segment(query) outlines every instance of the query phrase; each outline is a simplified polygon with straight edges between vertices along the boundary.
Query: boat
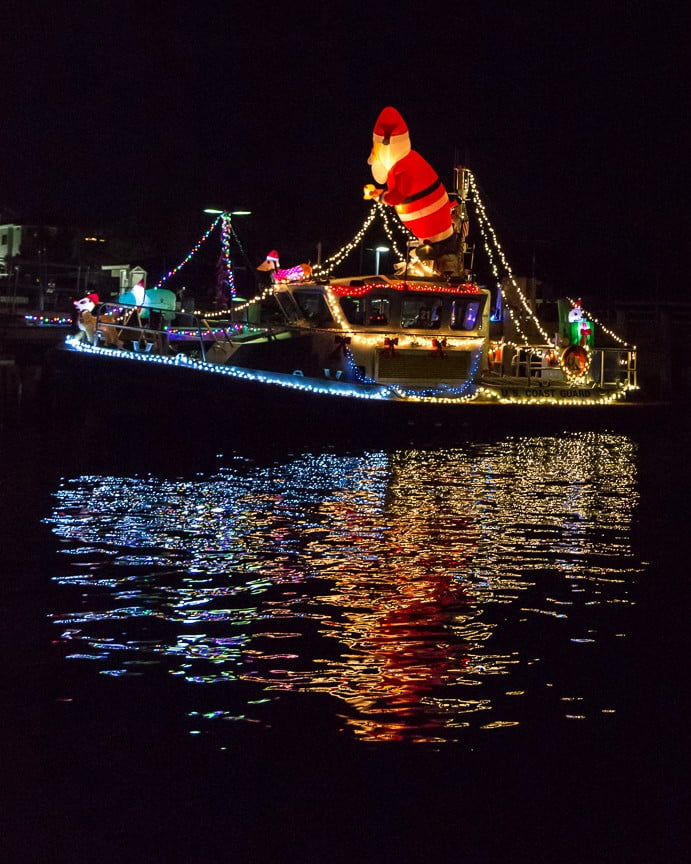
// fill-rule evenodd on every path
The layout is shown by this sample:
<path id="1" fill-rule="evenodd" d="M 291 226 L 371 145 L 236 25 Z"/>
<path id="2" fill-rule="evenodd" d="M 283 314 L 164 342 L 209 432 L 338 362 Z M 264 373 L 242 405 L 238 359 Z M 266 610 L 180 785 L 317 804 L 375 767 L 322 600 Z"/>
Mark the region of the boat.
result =
<path id="1" fill-rule="evenodd" d="M 365 186 L 370 210 L 355 237 L 321 264 L 281 268 L 275 249 L 257 269 L 257 295 L 242 300 L 235 291 L 230 246 L 235 233 L 232 214 L 220 213 L 189 255 L 150 290 L 141 284 L 109 303 L 93 297 L 80 301 L 80 333 L 70 335 L 63 346 L 78 368 L 100 369 L 109 388 L 120 377 L 129 393 L 141 383 L 149 394 L 167 389 L 180 405 L 201 387 L 212 404 L 245 404 L 236 400 L 259 399 L 263 410 L 276 406 L 353 417 L 369 415 L 398 422 L 427 419 L 455 423 L 478 420 L 481 410 L 523 406 L 528 410 L 555 408 L 583 412 L 637 402 L 637 352 L 585 308 L 579 298 L 564 298 L 550 306 L 546 317 L 529 281 L 515 277 L 499 244 L 471 169 L 456 165 L 450 193 L 436 179 L 418 194 L 397 200 L 390 163 L 402 165 L 397 153 L 386 150 L 400 138 L 408 160 L 412 151 L 394 124 L 374 129 L 371 162 L 374 179 L 388 177 L 387 190 Z M 226 270 L 227 307 L 203 311 L 183 310 L 168 282 L 215 231 L 220 235 Z M 336 275 L 376 220 L 385 231 L 396 261 L 391 273 L 375 273 L 350 276 Z M 429 196 L 441 199 L 446 222 L 420 228 L 420 215 L 440 208 Z M 493 285 L 479 284 L 474 268 L 482 250 L 493 276 Z M 422 185 L 430 178 L 417 162 Z"/>

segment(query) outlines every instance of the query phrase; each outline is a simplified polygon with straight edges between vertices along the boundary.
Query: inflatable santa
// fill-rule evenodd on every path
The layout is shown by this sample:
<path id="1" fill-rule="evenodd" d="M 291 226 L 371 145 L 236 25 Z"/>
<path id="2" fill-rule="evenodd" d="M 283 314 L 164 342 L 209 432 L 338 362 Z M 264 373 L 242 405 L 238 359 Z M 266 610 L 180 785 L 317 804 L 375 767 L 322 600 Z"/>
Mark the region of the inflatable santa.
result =
<path id="1" fill-rule="evenodd" d="M 422 156 L 412 149 L 407 125 L 399 112 L 394 107 L 386 107 L 380 113 L 373 130 L 373 148 L 368 161 L 375 181 L 380 184 L 386 184 L 385 191 L 368 184 L 365 188 L 365 199 L 380 198 L 385 203 L 394 207 L 403 224 L 418 238 L 428 244 L 441 244 L 453 235 L 451 204 L 445 188 L 434 170 Z"/>

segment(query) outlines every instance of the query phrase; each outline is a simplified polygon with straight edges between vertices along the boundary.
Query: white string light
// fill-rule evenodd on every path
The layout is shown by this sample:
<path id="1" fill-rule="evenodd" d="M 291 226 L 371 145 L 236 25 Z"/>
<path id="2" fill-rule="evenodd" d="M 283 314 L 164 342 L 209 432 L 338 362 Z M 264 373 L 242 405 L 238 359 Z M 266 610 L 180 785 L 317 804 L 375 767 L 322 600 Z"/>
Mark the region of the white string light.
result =
<path id="1" fill-rule="evenodd" d="M 67 349 L 98 356 L 111 361 L 130 361 L 182 368 L 245 381 L 272 385 L 319 395 L 340 396 L 366 400 L 419 402 L 439 404 L 454 404 L 473 401 L 507 404 L 602 405 L 621 399 L 626 393 L 637 388 L 629 384 L 607 394 L 587 390 L 583 393 L 575 388 L 562 388 L 554 395 L 544 388 L 526 388 L 532 391 L 530 396 L 511 395 L 504 386 L 491 387 L 483 384 L 473 393 L 454 396 L 454 390 L 445 391 L 451 395 L 445 395 L 442 389 L 426 392 L 398 386 L 327 381 L 294 374 L 265 372 L 228 365 L 222 365 L 196 359 L 184 353 L 168 356 L 108 349 L 82 342 L 76 336 L 69 336 L 65 343 Z"/>
<path id="2" fill-rule="evenodd" d="M 519 298 L 527 319 L 531 321 L 541 335 L 545 342 L 549 342 L 550 338 L 530 306 L 527 299 L 515 279 L 510 266 L 499 243 L 494 230 L 490 222 L 480 195 L 478 187 L 473 174 L 469 170 L 468 175 L 472 199 L 475 203 L 478 220 L 491 267 L 499 286 L 500 278 L 497 266 L 490 245 L 490 240 L 511 285 Z M 521 336 L 525 341 L 529 341 L 525 336 L 520 326 L 516 310 L 512 310 L 509 303 L 509 309 Z"/>
<path id="3" fill-rule="evenodd" d="M 620 398 L 629 390 L 638 389 L 629 382 L 606 394 L 596 390 L 586 396 L 575 388 L 586 383 L 593 354 L 586 346 L 586 361 L 582 369 L 577 370 L 566 365 L 563 352 L 558 361 L 567 386 L 557 394 L 547 388 L 535 387 L 529 382 L 523 396 L 517 395 L 513 384 L 507 388 L 504 384 L 476 386 L 475 378 L 482 356 L 483 340 L 450 338 L 444 340 L 444 347 L 469 350 L 473 357 L 468 378 L 460 387 L 419 388 L 377 384 L 368 380 L 357 384 L 345 382 L 324 382 L 299 375 L 266 372 L 210 363 L 179 353 L 171 357 L 124 351 L 118 352 L 70 339 L 67 344 L 73 349 L 102 355 L 186 367 L 222 375 L 318 393 L 345 395 L 360 398 L 446 403 L 457 403 L 475 400 L 517 404 L 535 403 L 584 405 L 606 404 Z M 546 350 L 554 350 L 554 346 L 515 279 L 488 217 L 473 174 L 467 171 L 470 200 L 474 201 L 477 220 L 492 273 L 501 289 L 500 268 L 506 276 L 520 302 L 517 308 L 507 301 L 507 307 L 523 344 L 503 340 L 490 346 L 493 352 L 509 347 L 519 351 L 528 351 L 544 359 Z M 397 348 L 438 348 L 438 340 L 433 336 L 408 335 L 386 331 L 364 333 L 353 328 L 344 315 L 339 299 L 343 291 L 324 283 L 324 297 L 341 336 L 359 350 L 386 346 L 395 336 Z M 379 200 L 374 200 L 364 223 L 352 240 L 312 271 L 317 280 L 327 282 L 331 272 L 359 247 L 376 217 L 380 218 L 394 254 L 405 260 L 397 244 L 390 210 Z M 231 293 L 233 289 L 229 242 L 231 232 L 240 245 L 228 215 L 223 213 L 211 226 L 183 261 L 159 281 L 158 288 L 187 263 L 209 236 L 217 224 L 221 223 L 221 244 L 228 271 L 227 283 Z M 204 319 L 216 319 L 240 313 L 276 294 L 282 284 L 273 282 L 252 298 L 228 309 L 195 313 Z M 543 338 L 543 345 L 530 341 L 521 324 L 531 323 Z M 627 344 L 593 317 L 587 315 L 605 332 L 626 348 Z M 414 236 L 395 219 L 395 229 L 408 240 Z M 219 334 L 203 320 L 206 332 L 213 336 Z M 244 331 L 259 330 L 242 325 Z M 379 286 L 361 286 L 366 291 Z M 362 383 L 368 384 L 363 392 Z M 352 353 L 347 349 L 353 363 Z"/>

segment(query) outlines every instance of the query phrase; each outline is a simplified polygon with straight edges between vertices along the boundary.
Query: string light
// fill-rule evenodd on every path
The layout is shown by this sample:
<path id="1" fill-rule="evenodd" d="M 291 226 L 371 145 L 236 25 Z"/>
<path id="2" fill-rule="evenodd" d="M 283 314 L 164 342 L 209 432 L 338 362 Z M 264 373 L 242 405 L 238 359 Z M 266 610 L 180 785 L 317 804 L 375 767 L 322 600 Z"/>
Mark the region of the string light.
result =
<path id="1" fill-rule="evenodd" d="M 181 270 L 194 256 L 203 244 L 208 238 L 222 219 L 224 214 L 220 214 L 212 223 L 205 233 L 180 263 L 161 278 L 154 288 L 161 288 L 166 281 Z"/>
<path id="2" fill-rule="evenodd" d="M 399 260 L 405 262 L 407 256 L 398 249 L 397 241 L 392 230 L 392 222 L 403 236 L 405 241 L 414 239 L 414 234 L 402 224 L 398 218 L 393 219 L 391 208 L 387 207 L 381 200 L 376 199 L 375 203 L 382 221 L 385 232 L 395 254 Z"/>
<path id="3" fill-rule="evenodd" d="M 71 316 L 51 316 L 41 315 L 25 314 L 23 317 L 26 322 L 32 325 L 43 326 L 66 326 L 74 324 Z"/>
<path id="4" fill-rule="evenodd" d="M 587 381 L 592 359 L 592 353 L 588 345 L 583 346 L 568 346 L 562 353 L 559 359 L 559 365 L 562 372 L 569 383 L 576 385 L 583 383 Z M 569 365 L 567 358 L 570 351 L 573 355 L 574 350 L 583 351 L 585 357 L 582 368 L 575 368 L 575 365 Z"/>
<path id="5" fill-rule="evenodd" d="M 482 294 L 481 289 L 471 283 L 464 283 L 457 286 L 441 285 L 435 283 L 429 284 L 418 282 L 410 282 L 404 281 L 394 282 L 386 277 L 380 277 L 383 281 L 353 285 L 331 284 L 330 289 L 341 297 L 361 297 L 377 289 L 385 288 L 403 292 L 419 292 L 472 295 Z"/>
<path id="6" fill-rule="evenodd" d="M 230 216 L 225 213 L 221 215 L 221 229 L 222 265 L 224 269 L 224 280 L 232 298 L 236 294 L 234 282 L 234 277 L 230 251 L 230 236 L 235 234 Z"/>
<path id="7" fill-rule="evenodd" d="M 636 350 L 635 346 L 632 346 L 619 336 L 609 329 L 591 313 L 581 307 L 584 316 L 589 319 L 598 326 L 598 328 L 619 344 L 629 349 Z M 573 308 L 574 308 L 580 305 L 578 302 L 569 297 L 566 298 Z"/>
<path id="8" fill-rule="evenodd" d="M 415 390 L 403 390 L 392 386 L 393 391 L 403 398 L 419 401 L 426 401 L 432 397 L 439 401 L 452 402 L 469 401 L 477 398 L 477 387 L 475 379 L 482 357 L 482 350 L 477 350 L 474 354 L 467 378 L 463 384 L 456 388 L 445 386 Z"/>
<path id="9" fill-rule="evenodd" d="M 79 341 L 76 337 L 68 337 L 66 344 L 68 349 L 113 360 L 121 360 L 165 366 L 172 366 L 250 382 L 274 385 L 289 389 L 309 392 L 320 395 L 346 396 L 358 399 L 371 400 L 383 400 L 391 397 L 390 387 L 376 384 L 365 390 L 361 387 L 338 381 L 320 381 L 306 377 L 298 370 L 294 374 L 266 372 L 227 365 L 221 365 L 199 360 L 183 353 L 179 353 L 173 356 L 166 356 L 137 352 L 115 351 Z"/>
<path id="10" fill-rule="evenodd" d="M 328 278 L 329 274 L 338 266 L 345 261 L 350 254 L 358 248 L 368 229 L 375 219 L 379 212 L 377 202 L 373 202 L 369 212 L 362 226 L 353 239 L 330 257 L 324 263 L 313 268 L 313 274 L 318 278 Z"/>
<path id="11" fill-rule="evenodd" d="M 243 302 L 233 306 L 232 314 L 236 315 L 248 309 L 253 305 L 262 302 L 275 294 L 275 287 L 272 285 L 264 289 L 252 298 Z M 211 311 L 194 310 L 196 315 L 209 319 L 227 318 L 229 313 L 228 309 L 223 310 Z"/>
<path id="12" fill-rule="evenodd" d="M 482 385 L 478 387 L 478 394 L 487 399 L 501 404 L 532 405 L 536 403 L 561 406 L 567 405 L 586 406 L 602 406 L 621 400 L 627 392 L 639 389 L 633 385 L 627 384 L 620 388 L 604 394 L 600 392 L 573 388 L 558 388 L 555 394 L 547 389 L 537 387 L 531 388 L 524 388 L 524 395 L 510 395 L 507 391 L 510 388 L 498 386 L 495 388 Z"/>
<path id="13" fill-rule="evenodd" d="M 520 300 L 525 316 L 536 328 L 546 343 L 551 340 L 532 309 L 514 277 L 511 268 L 497 239 L 496 234 L 490 222 L 485 210 L 474 175 L 468 170 L 468 176 L 472 199 L 476 206 L 476 212 L 488 257 L 499 288 L 500 282 L 499 272 L 492 253 L 492 248 L 496 251 L 497 255 L 512 286 Z M 513 310 L 509 303 L 509 308 L 520 334 L 524 341 L 529 342 L 520 326 L 517 310 Z M 490 246 L 489 237 L 493 246 Z"/>
<path id="14" fill-rule="evenodd" d="M 592 363 L 592 353 L 586 345 L 584 365 L 578 370 L 566 364 L 564 351 L 557 360 L 566 382 L 566 387 L 537 386 L 529 381 L 523 389 L 514 383 L 478 384 L 476 380 L 484 354 L 485 339 L 462 337 L 445 337 L 441 345 L 438 337 L 370 329 L 365 333 L 354 329 L 343 313 L 340 297 L 359 298 L 378 290 L 459 295 L 478 295 L 483 291 L 470 282 L 457 285 L 420 281 L 410 282 L 383 276 L 357 284 L 319 284 L 335 323 L 339 328 L 347 370 L 355 383 L 333 379 L 328 381 L 305 377 L 298 369 L 294 375 L 267 372 L 211 363 L 180 353 L 170 357 L 140 352 L 117 352 L 71 338 L 67 343 L 72 349 L 112 357 L 118 356 L 137 361 L 180 366 L 201 371 L 316 393 L 360 398 L 443 403 L 456 403 L 474 400 L 516 404 L 544 403 L 549 404 L 607 404 L 638 388 L 631 384 L 631 352 L 628 361 L 628 382 L 605 394 L 598 390 L 577 389 L 586 383 Z M 397 349 L 419 348 L 442 352 L 442 348 L 471 351 L 472 359 L 466 379 L 458 386 L 411 387 L 379 384 L 364 374 L 347 342 L 352 342 L 354 350 L 379 349 L 393 351 L 393 338 Z M 555 348 L 513 275 L 488 217 L 473 174 L 467 171 L 470 196 L 476 206 L 476 214 L 490 266 L 500 288 L 500 266 L 506 275 L 519 301 L 518 307 L 507 306 L 522 343 L 505 340 L 490 343 L 488 355 L 491 362 L 507 348 L 531 352 L 543 362 Z M 389 209 L 375 199 L 362 226 L 353 239 L 313 271 L 316 280 L 328 280 L 330 273 L 358 248 L 375 218 L 380 218 L 395 254 L 405 260 L 396 243 Z M 219 224 L 225 280 L 231 295 L 236 295 L 230 250 L 232 236 L 241 248 L 229 214 L 223 213 L 218 216 L 186 257 L 154 286 L 160 287 L 187 264 Z M 228 309 L 195 313 L 202 317 L 206 335 L 214 339 L 222 335 L 229 339 L 235 334 L 268 332 L 265 327 L 250 327 L 245 323 L 232 322 L 222 327 L 213 328 L 205 321 L 229 316 Z M 233 307 L 232 314 L 236 315 L 272 297 L 282 288 L 280 284 L 272 283 L 253 297 Z M 167 327 L 170 341 L 201 338 L 201 330 Z M 531 343 L 523 327 L 531 323 L 546 344 Z M 605 332 L 622 345 L 626 343 L 590 316 Z M 397 230 L 408 238 L 414 236 L 395 219 Z M 333 333 L 333 328 L 311 328 L 316 332 Z M 285 331 L 303 329 L 285 326 Z"/>
<path id="15" fill-rule="evenodd" d="M 353 357 L 353 372 L 358 384 L 334 380 L 322 381 L 297 374 L 263 372 L 229 365 L 220 365 L 196 359 L 184 353 L 166 356 L 135 352 L 116 351 L 82 342 L 77 337 L 69 336 L 64 344 L 68 349 L 114 361 L 121 360 L 182 368 L 250 382 L 273 385 L 320 395 L 341 396 L 367 400 L 420 402 L 442 404 L 476 401 L 481 403 L 492 402 L 503 404 L 600 405 L 605 405 L 621 399 L 628 392 L 639 388 L 628 383 L 609 393 L 572 387 L 548 388 L 529 386 L 521 388 L 499 384 L 492 386 L 481 384 L 472 392 L 467 392 L 474 384 L 472 378 L 478 367 L 473 365 L 467 382 L 457 388 L 418 389 L 379 384 L 361 375 Z M 473 363 L 479 363 L 482 355 L 479 350 Z"/>
<path id="16" fill-rule="evenodd" d="M 348 370 L 355 379 L 362 384 L 376 384 L 377 382 L 362 373 L 360 368 L 357 364 L 350 348 L 346 345 L 344 349 L 345 351 L 345 357 Z"/>

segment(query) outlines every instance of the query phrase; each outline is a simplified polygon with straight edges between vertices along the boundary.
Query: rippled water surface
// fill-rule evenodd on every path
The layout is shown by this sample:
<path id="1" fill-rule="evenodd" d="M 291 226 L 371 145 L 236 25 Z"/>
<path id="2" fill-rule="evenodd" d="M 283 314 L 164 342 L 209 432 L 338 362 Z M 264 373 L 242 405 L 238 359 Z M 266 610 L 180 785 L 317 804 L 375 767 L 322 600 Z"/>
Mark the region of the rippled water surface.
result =
<path id="1" fill-rule="evenodd" d="M 403 429 L 396 444 L 375 429 L 311 444 L 273 426 L 242 436 L 242 417 L 224 426 L 210 417 L 148 424 L 107 414 L 73 417 L 68 404 L 13 427 L 0 425 L 0 763 L 3 769 L 0 860 L 9 864 L 48 862 L 345 862 L 570 864 L 685 860 L 688 632 L 688 536 L 685 500 L 691 479 L 683 415 L 621 432 L 522 434 L 516 429 L 434 433 Z"/>
<path id="2" fill-rule="evenodd" d="M 318 451 L 258 460 L 238 453 L 217 454 L 213 467 L 194 475 L 85 473 L 61 478 L 45 518 L 59 551 L 51 578 L 56 588 L 48 614 L 57 658 L 70 672 L 62 698 L 73 699 L 92 677 L 107 676 L 123 697 L 142 680 L 154 687 L 169 682 L 163 711 L 180 713 L 190 734 L 216 736 L 224 747 L 240 727 L 270 730 L 283 711 L 308 707 L 353 740 L 452 743 L 499 729 L 549 729 L 552 725 L 617 723 L 627 685 L 623 659 L 637 593 L 649 575 L 634 542 L 639 492 L 636 443 L 626 435 L 592 434 L 516 438 L 437 449 L 374 450 L 355 454 Z"/>

